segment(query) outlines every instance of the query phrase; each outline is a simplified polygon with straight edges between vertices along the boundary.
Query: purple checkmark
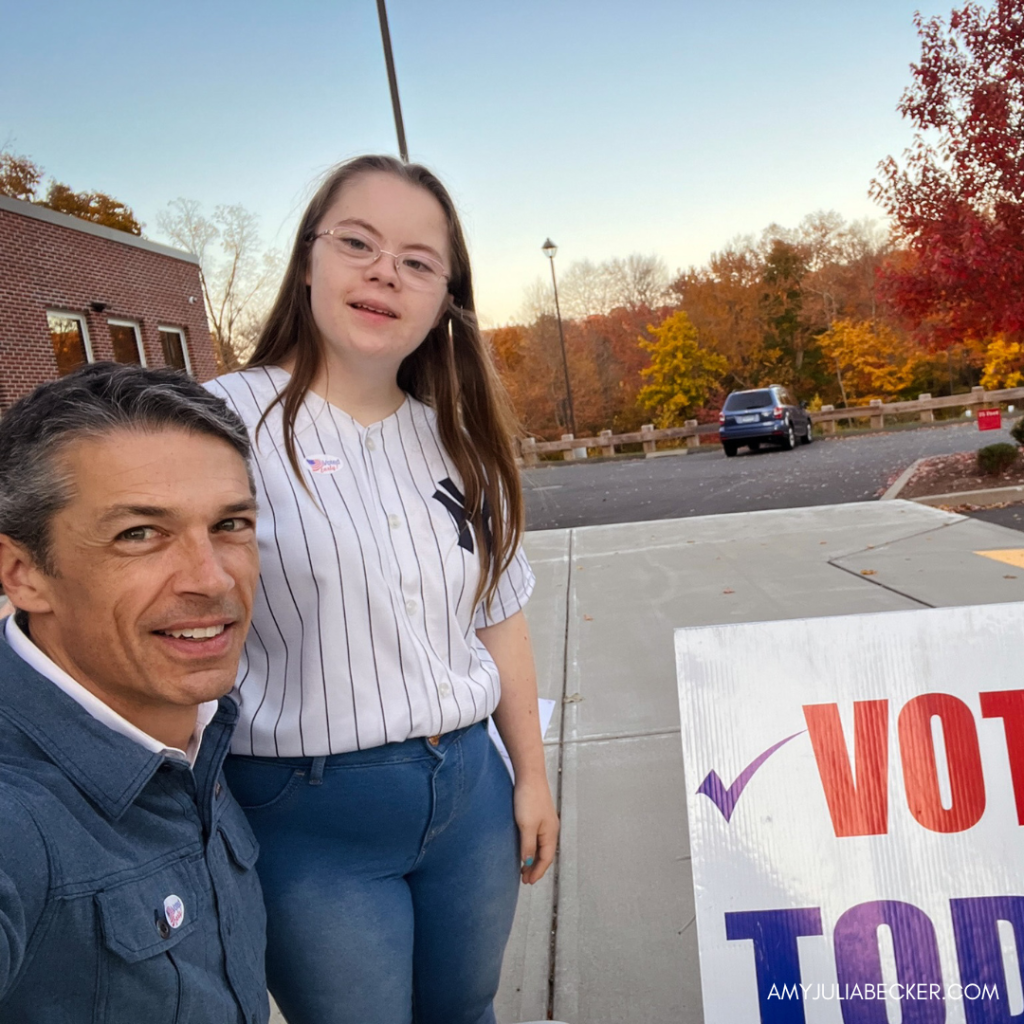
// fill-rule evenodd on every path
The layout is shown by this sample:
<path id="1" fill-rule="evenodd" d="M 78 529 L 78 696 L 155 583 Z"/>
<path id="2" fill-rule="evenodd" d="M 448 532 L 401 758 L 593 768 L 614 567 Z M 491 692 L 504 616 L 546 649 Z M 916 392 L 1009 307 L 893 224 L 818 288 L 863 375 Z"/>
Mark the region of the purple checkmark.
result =
<path id="1" fill-rule="evenodd" d="M 726 787 L 714 768 L 710 771 L 698 789 L 696 793 L 707 795 L 718 808 L 727 822 L 729 822 L 739 797 L 753 776 L 763 763 L 779 748 L 807 730 L 802 730 L 787 737 L 770 747 L 751 762 L 739 775 L 730 786 Z"/>

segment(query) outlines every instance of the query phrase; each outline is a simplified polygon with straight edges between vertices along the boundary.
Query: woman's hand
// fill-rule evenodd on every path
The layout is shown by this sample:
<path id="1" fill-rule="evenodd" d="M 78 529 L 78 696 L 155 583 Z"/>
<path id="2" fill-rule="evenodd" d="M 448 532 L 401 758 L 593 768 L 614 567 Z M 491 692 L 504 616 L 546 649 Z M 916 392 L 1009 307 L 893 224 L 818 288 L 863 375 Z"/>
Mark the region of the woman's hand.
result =
<path id="1" fill-rule="evenodd" d="M 522 867 L 522 881 L 526 884 L 534 884 L 542 878 L 553 861 L 557 845 L 560 824 L 546 777 L 517 779 L 514 790 L 514 812 L 520 838 L 520 856 Z"/>

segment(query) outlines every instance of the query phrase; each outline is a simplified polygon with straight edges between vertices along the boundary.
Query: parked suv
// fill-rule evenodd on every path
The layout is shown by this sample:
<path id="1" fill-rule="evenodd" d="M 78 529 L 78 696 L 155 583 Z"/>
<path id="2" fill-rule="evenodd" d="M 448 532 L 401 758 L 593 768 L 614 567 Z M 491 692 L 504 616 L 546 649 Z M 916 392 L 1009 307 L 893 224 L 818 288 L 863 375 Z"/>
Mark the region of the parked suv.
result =
<path id="1" fill-rule="evenodd" d="M 719 436 L 726 456 L 734 457 L 739 447 L 745 445 L 752 451 L 758 450 L 762 443 L 776 443 L 787 449 L 795 448 L 798 438 L 804 445 L 813 441 L 813 429 L 811 419 L 803 406 L 797 403 L 785 387 L 778 385 L 771 385 L 765 388 L 731 392 L 727 398 L 719 417 Z"/>

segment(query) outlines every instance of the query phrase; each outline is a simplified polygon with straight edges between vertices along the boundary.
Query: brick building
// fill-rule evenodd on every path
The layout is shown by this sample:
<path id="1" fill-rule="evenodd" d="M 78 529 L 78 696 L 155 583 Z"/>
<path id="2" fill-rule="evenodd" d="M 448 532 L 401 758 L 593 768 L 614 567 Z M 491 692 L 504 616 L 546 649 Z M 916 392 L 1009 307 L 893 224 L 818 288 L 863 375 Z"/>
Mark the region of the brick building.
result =
<path id="1" fill-rule="evenodd" d="M 110 360 L 183 368 L 203 382 L 216 375 L 217 370 L 201 291 L 198 260 L 188 253 L 22 201 L 0 196 L 0 412 L 40 383 L 55 378 L 88 361 Z"/>

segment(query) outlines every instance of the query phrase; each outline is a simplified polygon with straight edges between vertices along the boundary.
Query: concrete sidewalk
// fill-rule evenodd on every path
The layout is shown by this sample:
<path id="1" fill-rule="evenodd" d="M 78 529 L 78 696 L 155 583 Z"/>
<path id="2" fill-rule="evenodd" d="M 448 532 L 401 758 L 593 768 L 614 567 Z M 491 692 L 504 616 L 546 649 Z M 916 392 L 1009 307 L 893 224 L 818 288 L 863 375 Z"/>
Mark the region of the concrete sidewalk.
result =
<path id="1" fill-rule="evenodd" d="M 527 609 L 538 665 L 541 694 L 559 702 L 546 739 L 550 777 L 560 803 L 563 831 L 558 863 L 539 885 L 523 888 L 496 1009 L 500 1024 L 553 1018 L 575 1024 L 698 1024 L 702 1016 L 672 631 L 680 626 L 807 617 L 925 607 L 1024 600 L 1024 568 L 978 555 L 976 551 L 1024 548 L 1021 533 L 903 500 L 779 510 L 530 533 L 525 543 L 539 582 Z"/>
<path id="2" fill-rule="evenodd" d="M 558 869 L 537 886 L 523 891 L 499 995 L 498 1018 L 504 1023 L 553 1017 L 574 1024 L 696 1024 L 702 1017 L 673 648 L 675 627 L 1005 601 L 1024 600 L 1024 569 L 974 552 L 1024 547 L 1021 533 L 902 500 L 773 511 L 534 533 L 526 541 L 539 583 L 527 610 L 537 653 L 542 695 L 560 700 L 547 737 L 551 778 L 559 786 L 563 830 Z"/>

